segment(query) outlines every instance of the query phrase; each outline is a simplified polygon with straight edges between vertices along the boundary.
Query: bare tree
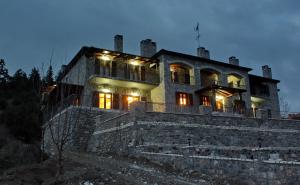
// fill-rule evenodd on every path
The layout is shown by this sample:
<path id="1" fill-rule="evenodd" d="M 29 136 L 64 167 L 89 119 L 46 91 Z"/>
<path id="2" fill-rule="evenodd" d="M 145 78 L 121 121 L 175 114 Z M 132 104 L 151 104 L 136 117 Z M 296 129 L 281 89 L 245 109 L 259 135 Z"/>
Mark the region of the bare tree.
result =
<path id="1" fill-rule="evenodd" d="M 66 145 L 70 142 L 78 124 L 80 119 L 81 113 L 81 108 L 78 108 L 70 107 L 66 109 L 64 110 L 66 111 L 61 111 L 57 114 L 55 116 L 51 116 L 51 118 L 47 125 L 51 139 L 51 143 L 54 147 L 56 151 L 57 163 L 57 176 L 61 175 L 63 174 L 64 160 L 64 152 L 66 148 Z"/>

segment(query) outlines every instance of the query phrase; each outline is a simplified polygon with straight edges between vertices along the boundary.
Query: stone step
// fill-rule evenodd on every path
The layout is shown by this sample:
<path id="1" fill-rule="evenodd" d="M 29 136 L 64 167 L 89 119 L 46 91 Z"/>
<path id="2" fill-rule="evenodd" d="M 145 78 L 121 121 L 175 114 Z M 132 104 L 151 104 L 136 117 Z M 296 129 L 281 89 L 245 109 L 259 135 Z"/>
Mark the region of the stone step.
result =
<path id="1" fill-rule="evenodd" d="M 167 154 L 172 153 L 174 154 L 191 155 L 210 156 L 229 157 L 247 159 L 272 160 L 296 161 L 300 161 L 300 147 L 268 147 L 258 148 L 248 147 L 226 146 L 204 145 L 196 145 L 192 146 L 186 145 L 167 145 L 163 143 L 146 143 L 148 144 L 136 146 L 136 147 L 132 149 L 136 152 L 144 152 L 163 153 Z"/>
<path id="2" fill-rule="evenodd" d="M 147 112 L 139 119 L 140 121 L 161 122 L 176 122 L 184 124 L 188 124 L 195 123 L 201 125 L 205 125 L 228 126 L 239 126 L 261 128 L 284 129 L 291 129 L 300 130 L 300 120 L 289 120 L 269 119 L 265 120 L 254 118 L 241 117 L 219 116 L 210 116 L 194 114 L 185 114 L 165 113 L 151 112 Z"/>

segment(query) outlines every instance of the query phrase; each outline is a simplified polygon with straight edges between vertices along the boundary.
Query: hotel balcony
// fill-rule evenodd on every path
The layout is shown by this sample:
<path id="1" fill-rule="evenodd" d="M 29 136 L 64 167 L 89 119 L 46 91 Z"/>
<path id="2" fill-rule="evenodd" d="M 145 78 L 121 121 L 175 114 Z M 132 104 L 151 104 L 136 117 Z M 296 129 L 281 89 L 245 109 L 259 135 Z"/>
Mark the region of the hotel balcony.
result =
<path id="1" fill-rule="evenodd" d="M 100 66 L 99 70 L 96 70 L 95 74 L 92 74 L 89 79 L 89 82 L 93 84 L 100 85 L 109 85 L 118 87 L 135 88 L 146 90 L 148 90 L 152 89 L 157 86 L 158 86 L 159 82 L 159 74 L 157 70 L 155 69 L 140 66 L 136 66 L 130 65 L 123 63 L 119 64 L 118 63 L 115 67 L 111 67 L 112 65 L 108 67 L 102 67 Z"/>

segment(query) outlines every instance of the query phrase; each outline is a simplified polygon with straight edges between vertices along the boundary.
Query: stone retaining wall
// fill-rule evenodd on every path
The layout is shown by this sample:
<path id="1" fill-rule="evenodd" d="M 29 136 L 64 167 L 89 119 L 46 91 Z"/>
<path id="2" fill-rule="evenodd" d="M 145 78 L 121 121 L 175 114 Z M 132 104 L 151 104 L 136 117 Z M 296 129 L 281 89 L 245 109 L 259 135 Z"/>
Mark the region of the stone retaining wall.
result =
<path id="1" fill-rule="evenodd" d="M 266 161 L 248 160 L 236 158 L 209 157 L 201 156 L 189 156 L 169 154 L 151 153 L 140 153 L 135 155 L 149 160 L 163 166 L 171 166 L 178 169 L 195 174 L 196 173 L 209 175 L 213 179 L 223 179 L 235 179 L 235 183 L 239 184 L 248 185 L 297 185 L 300 181 L 300 164 L 277 163 L 273 161 Z"/>

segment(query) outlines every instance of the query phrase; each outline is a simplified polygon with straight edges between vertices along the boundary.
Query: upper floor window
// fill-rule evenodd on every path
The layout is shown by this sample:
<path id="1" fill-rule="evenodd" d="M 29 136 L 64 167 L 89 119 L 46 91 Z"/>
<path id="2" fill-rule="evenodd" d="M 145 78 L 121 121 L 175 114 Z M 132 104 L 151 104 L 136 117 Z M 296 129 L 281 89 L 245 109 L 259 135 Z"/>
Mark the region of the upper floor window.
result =
<path id="1" fill-rule="evenodd" d="M 231 74 L 227 75 L 227 78 L 228 86 L 234 88 L 244 89 L 245 87 L 245 81 L 243 77 L 242 79 L 242 76 L 235 74 Z"/>
<path id="2" fill-rule="evenodd" d="M 221 74 L 217 71 L 213 69 L 202 69 L 200 72 L 201 84 L 203 87 L 208 86 L 214 85 L 218 85 L 220 84 L 219 81 L 219 74 Z"/>
<path id="3" fill-rule="evenodd" d="M 170 66 L 171 80 L 172 82 L 182 84 L 191 84 L 191 77 L 190 70 L 187 66 L 179 64 L 171 64 Z"/>
<path id="4" fill-rule="evenodd" d="M 260 84 L 259 90 L 260 88 L 259 92 L 260 90 L 260 95 L 270 96 L 269 87 L 267 84 Z"/>

